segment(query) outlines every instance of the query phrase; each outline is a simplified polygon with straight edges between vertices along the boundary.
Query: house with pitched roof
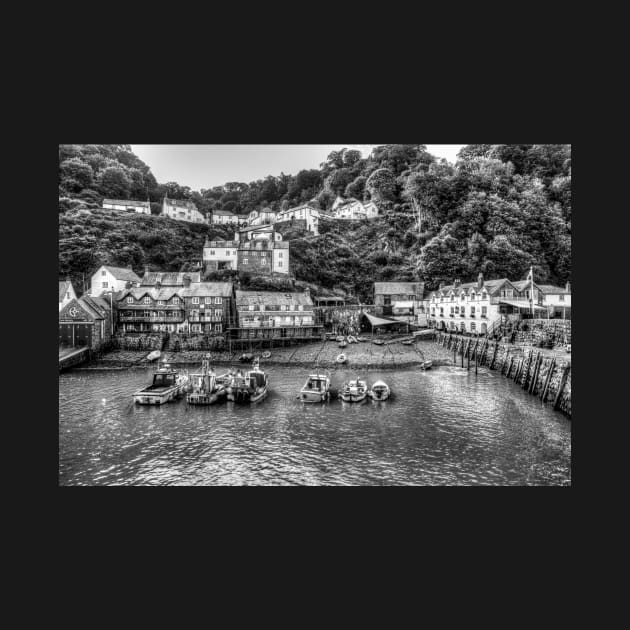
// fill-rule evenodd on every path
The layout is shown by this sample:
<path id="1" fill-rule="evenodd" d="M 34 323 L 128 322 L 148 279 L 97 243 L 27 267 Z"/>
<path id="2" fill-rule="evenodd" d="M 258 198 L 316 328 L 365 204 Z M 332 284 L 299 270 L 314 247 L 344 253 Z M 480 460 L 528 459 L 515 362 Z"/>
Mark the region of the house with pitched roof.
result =
<path id="1" fill-rule="evenodd" d="M 335 219 L 354 220 L 371 219 L 377 216 L 379 211 L 375 203 L 371 201 L 364 203 L 354 198 L 343 199 L 338 195 L 332 206 L 332 213 Z"/>
<path id="2" fill-rule="evenodd" d="M 247 218 L 247 224 L 251 226 L 253 225 L 270 224 L 274 223 L 276 219 L 276 212 L 275 212 L 269 208 L 264 208 L 260 210 L 254 210 L 250 212 Z"/>
<path id="3" fill-rule="evenodd" d="M 207 223 L 205 216 L 201 212 L 200 213 L 193 201 L 188 200 L 170 199 L 165 195 L 162 206 L 162 215 L 173 219 L 196 223 Z"/>
<path id="4" fill-rule="evenodd" d="M 537 291 L 535 299 L 531 299 L 531 280 L 512 282 L 506 278 L 489 280 L 485 280 L 480 272 L 477 282 L 462 283 L 458 280 L 447 286 L 442 285 L 436 290 L 429 293 L 429 324 L 440 330 L 447 330 L 455 332 L 467 332 L 475 334 L 486 334 L 499 323 L 537 316 L 546 316 L 546 308 L 542 303 L 542 293 Z"/>
<path id="5" fill-rule="evenodd" d="M 206 272 L 227 269 L 237 270 L 237 265 L 238 241 L 234 240 L 229 241 L 222 239 L 211 240 L 206 239 L 203 247 L 202 256 L 202 261 L 205 268 Z"/>
<path id="6" fill-rule="evenodd" d="M 111 337 L 115 320 L 115 314 L 109 299 L 102 297 L 94 297 L 86 295 L 78 299 L 74 297 L 63 307 L 59 314 L 59 344 L 77 347 L 85 346 L 93 350 L 98 350 L 108 343 Z"/>
<path id="7" fill-rule="evenodd" d="M 260 341 L 312 340 L 321 337 L 323 327 L 316 323 L 313 302 L 308 289 L 303 292 L 249 291 L 235 290 L 236 324 L 230 330 L 230 338 L 239 340 Z"/>
<path id="8" fill-rule="evenodd" d="M 151 214 L 150 201 L 126 200 L 103 199 L 102 208 L 123 211 L 140 213 L 149 215 Z"/>
<path id="9" fill-rule="evenodd" d="M 540 290 L 543 295 L 543 304 L 548 308 L 548 317 L 553 318 L 571 319 L 571 286 L 568 281 L 564 288 L 553 285 L 540 285 Z"/>
<path id="10" fill-rule="evenodd" d="M 118 314 L 119 330 L 124 333 L 174 332 L 187 333 L 221 334 L 225 331 L 232 320 L 234 312 L 232 283 L 220 282 L 200 282 L 198 273 L 176 274 L 149 272 L 153 275 L 146 274 L 140 287 L 129 288 L 122 292 L 118 299 Z"/>
<path id="11" fill-rule="evenodd" d="M 416 314 L 423 299 L 424 291 L 424 282 L 374 282 L 374 296 L 375 314 L 378 316 L 412 316 Z"/>
<path id="12" fill-rule="evenodd" d="M 129 268 L 123 268 L 105 265 L 99 268 L 92 276 L 89 294 L 93 297 L 97 297 L 105 293 L 122 291 L 126 287 L 128 281 L 134 285 L 140 285 L 140 278 Z"/>
<path id="13" fill-rule="evenodd" d="M 231 224 L 235 223 L 241 225 L 239 224 L 247 223 L 248 217 L 243 215 L 238 214 L 230 211 L 224 210 L 212 210 L 210 223 L 215 224 Z"/>
<path id="14" fill-rule="evenodd" d="M 72 283 L 69 278 L 64 281 L 59 281 L 59 312 L 70 301 L 76 298 L 76 294 L 74 289 Z"/>
<path id="15" fill-rule="evenodd" d="M 145 266 L 145 272 L 138 286 L 174 287 L 181 287 L 185 286 L 187 276 L 191 282 L 201 282 L 201 272 L 160 272 L 150 271 Z"/>
<path id="16" fill-rule="evenodd" d="M 304 221 L 304 224 L 307 231 L 312 232 L 314 236 L 319 234 L 319 227 L 320 211 L 313 206 L 307 203 L 277 213 L 275 223 L 285 222 Z"/>

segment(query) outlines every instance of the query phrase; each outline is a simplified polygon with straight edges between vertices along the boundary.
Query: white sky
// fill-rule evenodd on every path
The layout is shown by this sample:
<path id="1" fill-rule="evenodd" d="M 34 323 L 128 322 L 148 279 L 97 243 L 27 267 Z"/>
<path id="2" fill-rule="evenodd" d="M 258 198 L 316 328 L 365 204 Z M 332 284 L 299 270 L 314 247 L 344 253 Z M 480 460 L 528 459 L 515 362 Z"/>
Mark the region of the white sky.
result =
<path id="1" fill-rule="evenodd" d="M 360 150 L 364 158 L 379 144 L 297 145 L 139 145 L 131 144 L 133 152 L 148 165 L 159 183 L 174 181 L 183 186 L 188 186 L 193 190 L 207 189 L 230 182 L 249 182 L 263 178 L 269 175 L 278 175 L 282 172 L 288 175 L 294 175 L 302 169 L 318 168 L 330 152 L 344 148 Z M 465 145 L 443 144 L 427 144 L 427 150 L 433 155 L 454 162 L 458 151 Z"/>

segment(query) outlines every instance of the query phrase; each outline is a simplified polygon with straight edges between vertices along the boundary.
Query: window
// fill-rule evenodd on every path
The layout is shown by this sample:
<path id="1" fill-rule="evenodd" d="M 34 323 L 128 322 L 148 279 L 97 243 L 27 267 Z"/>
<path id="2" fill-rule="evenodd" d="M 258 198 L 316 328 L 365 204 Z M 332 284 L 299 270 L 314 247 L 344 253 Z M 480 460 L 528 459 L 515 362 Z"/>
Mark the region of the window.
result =
<path id="1" fill-rule="evenodd" d="M 200 302 L 199 297 L 193 297 L 192 300 L 192 304 L 194 304 L 198 305 Z"/>
<path id="2" fill-rule="evenodd" d="M 218 332 L 222 332 L 222 324 L 220 323 L 216 324 L 215 325 L 215 331 Z"/>
<path id="3" fill-rule="evenodd" d="M 279 260 L 278 265 L 279 268 L 283 266 L 283 264 L 281 260 L 280 262 Z"/>
<path id="4" fill-rule="evenodd" d="M 214 312 L 214 316 L 217 317 L 222 317 L 223 313 L 222 309 L 215 309 Z"/>
<path id="5" fill-rule="evenodd" d="M 250 311 L 253 311 L 255 307 L 255 305 L 251 304 L 250 304 L 248 308 L 249 308 Z"/>
<path id="6" fill-rule="evenodd" d="M 559 297 L 559 301 L 564 301 L 565 296 L 563 295 L 565 294 L 560 294 Z"/>
<path id="7" fill-rule="evenodd" d="M 215 304 L 222 304 L 222 297 L 216 297 L 215 300 Z"/>
<path id="8" fill-rule="evenodd" d="M 482 300 L 486 300 L 487 298 L 487 293 L 484 291 L 482 294 Z"/>
<path id="9" fill-rule="evenodd" d="M 151 304 L 151 298 L 149 296 L 145 296 L 143 301 L 145 305 L 146 304 Z"/>
<path id="10" fill-rule="evenodd" d="M 108 282 L 102 282 L 102 288 L 108 288 Z"/>
<path id="11" fill-rule="evenodd" d="M 158 300 L 157 303 L 158 306 L 163 306 L 165 305 L 165 301 L 163 300 Z"/>
<path id="12" fill-rule="evenodd" d="M 147 310 L 143 311 L 143 317 L 146 318 L 150 318 L 151 316 L 151 312 Z"/>
<path id="13" fill-rule="evenodd" d="M 193 324 L 192 323 L 191 328 L 192 332 L 201 332 L 201 324 L 197 323 Z"/>
<path id="14" fill-rule="evenodd" d="M 454 307 L 456 315 L 458 312 L 459 314 L 459 306 L 456 306 Z"/>
<path id="15" fill-rule="evenodd" d="M 179 305 L 180 301 L 179 302 L 179 297 L 175 296 L 172 300 L 173 305 Z"/>
<path id="16" fill-rule="evenodd" d="M 303 305 L 299 305 L 298 308 L 299 311 L 303 311 Z"/>
<path id="17" fill-rule="evenodd" d="M 481 309 L 481 317 L 487 317 L 487 306 L 482 306 Z"/>
<path id="18" fill-rule="evenodd" d="M 210 255 L 213 256 L 215 255 L 215 250 L 210 250 Z"/>
<path id="19" fill-rule="evenodd" d="M 283 256 L 283 252 L 279 252 L 278 255 L 279 258 L 282 258 Z"/>
<path id="20" fill-rule="evenodd" d="M 101 275 L 102 276 L 106 276 L 107 273 L 106 270 L 102 270 Z"/>
<path id="21" fill-rule="evenodd" d="M 460 311 L 460 315 L 463 317 L 465 317 L 465 306 L 461 306 Z"/>
<path id="22" fill-rule="evenodd" d="M 285 311 L 286 309 L 286 304 L 285 306 L 284 304 L 280 306 L 280 309 L 281 311 Z"/>
<path id="23" fill-rule="evenodd" d="M 471 317 L 475 317 L 475 306 L 471 306 L 470 311 L 470 315 Z"/>
<path id="24" fill-rule="evenodd" d="M 66 292 L 66 299 L 70 299 L 70 293 L 68 292 Z M 563 297 L 562 295 L 561 297 Z"/>
<path id="25" fill-rule="evenodd" d="M 443 310 L 444 312 L 444 308 L 442 307 L 440 307 L 440 317 L 443 317 L 444 315 Z"/>
<path id="26" fill-rule="evenodd" d="M 134 300 L 135 299 L 131 296 L 128 296 L 126 301 L 127 301 L 128 304 L 133 304 Z"/>
<path id="27" fill-rule="evenodd" d="M 264 252 L 261 252 L 261 257 L 265 258 L 266 256 L 266 252 L 262 251 Z"/>
<path id="28" fill-rule="evenodd" d="M 248 260 L 249 259 L 245 258 L 244 257 L 243 262 L 246 266 L 248 264 Z"/>
<path id="29" fill-rule="evenodd" d="M 471 322 L 470 327 L 471 332 L 474 332 L 476 329 L 476 324 L 475 322 Z"/>

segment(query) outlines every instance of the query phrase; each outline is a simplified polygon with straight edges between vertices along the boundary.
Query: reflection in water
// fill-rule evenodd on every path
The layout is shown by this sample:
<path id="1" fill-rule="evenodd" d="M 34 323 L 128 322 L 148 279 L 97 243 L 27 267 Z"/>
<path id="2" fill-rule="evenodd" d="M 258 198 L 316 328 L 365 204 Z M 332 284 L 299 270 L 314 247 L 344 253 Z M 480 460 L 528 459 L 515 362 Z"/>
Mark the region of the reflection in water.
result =
<path id="1" fill-rule="evenodd" d="M 381 378 L 392 387 L 393 397 L 385 402 L 346 403 L 338 400 L 323 404 L 305 404 L 295 399 L 309 370 L 279 367 L 269 367 L 270 393 L 264 402 L 247 407 L 228 403 L 205 407 L 188 406 L 183 400 L 158 407 L 134 405 L 131 394 L 151 379 L 151 371 L 69 372 L 59 376 L 59 476 L 61 485 L 114 485 L 321 484 L 325 485 L 476 484 L 571 484 L 571 422 L 500 375 L 481 368 L 478 374 L 454 367 L 441 367 L 428 372 L 412 371 L 360 372 L 370 384 Z M 332 372 L 332 385 L 338 388 L 356 373 L 347 370 Z"/>

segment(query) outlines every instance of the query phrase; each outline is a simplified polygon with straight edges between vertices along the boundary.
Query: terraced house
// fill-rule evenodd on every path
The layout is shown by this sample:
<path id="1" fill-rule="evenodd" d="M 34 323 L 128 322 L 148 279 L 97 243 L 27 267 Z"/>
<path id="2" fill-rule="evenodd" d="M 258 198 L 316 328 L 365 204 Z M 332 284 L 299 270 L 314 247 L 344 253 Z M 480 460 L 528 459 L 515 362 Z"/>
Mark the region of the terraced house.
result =
<path id="1" fill-rule="evenodd" d="M 321 337 L 322 326 L 316 323 L 313 304 L 309 291 L 301 293 L 297 292 L 285 293 L 281 292 L 251 291 L 236 290 L 235 295 L 237 318 L 237 325 L 230 328 L 230 335 L 231 339 L 250 340 L 310 340 Z"/>
<path id="2" fill-rule="evenodd" d="M 485 281 L 480 272 L 477 282 L 461 283 L 458 279 L 451 285 L 441 287 L 429 294 L 429 324 L 439 329 L 480 334 L 490 333 L 500 322 L 515 321 L 546 313 L 546 309 L 542 304 L 542 293 L 534 284 L 534 292 L 531 291 L 531 280 L 512 282 L 506 278 Z"/>
<path id="3" fill-rule="evenodd" d="M 140 213 L 149 215 L 151 214 L 150 201 L 126 200 L 103 199 L 102 208 L 123 211 Z"/>
<path id="4" fill-rule="evenodd" d="M 205 217 L 197 208 L 194 202 L 188 200 L 168 199 L 166 195 L 163 200 L 162 211 L 162 215 L 173 219 L 196 223 L 205 223 L 207 222 Z"/>

